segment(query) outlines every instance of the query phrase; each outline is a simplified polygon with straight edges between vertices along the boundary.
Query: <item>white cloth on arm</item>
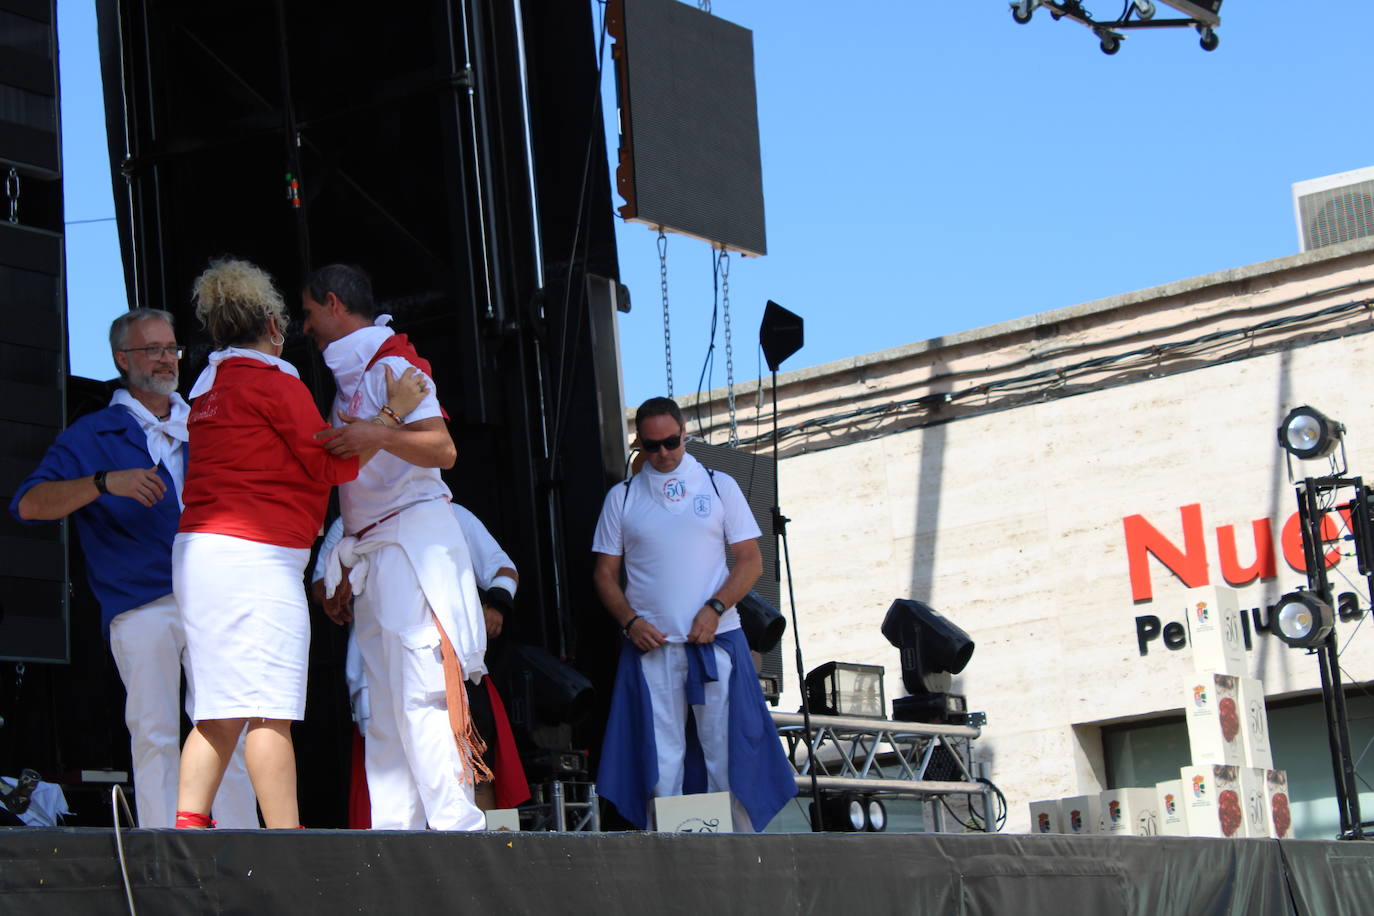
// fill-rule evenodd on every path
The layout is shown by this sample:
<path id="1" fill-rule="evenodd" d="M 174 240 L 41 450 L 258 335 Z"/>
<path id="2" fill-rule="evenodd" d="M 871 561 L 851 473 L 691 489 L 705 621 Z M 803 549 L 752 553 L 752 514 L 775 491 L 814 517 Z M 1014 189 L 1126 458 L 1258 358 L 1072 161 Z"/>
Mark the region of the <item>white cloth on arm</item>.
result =
<path id="1" fill-rule="evenodd" d="M 762 536 L 738 484 L 728 474 L 716 472 L 713 479 L 693 456 L 685 454 L 677 469 L 666 474 L 652 470 L 648 465 L 626 485 L 618 484 L 607 493 L 594 537 L 592 551 L 625 558 L 626 598 L 632 608 L 675 642 L 684 642 L 696 615 L 729 576 L 723 543 L 735 544 Z M 740 627 L 738 613 L 732 606 L 720 619 L 716 632 L 725 632 Z"/>
<path id="2" fill-rule="evenodd" d="M 167 469 L 173 480 L 179 504 L 184 486 L 184 453 L 182 447 L 188 440 L 187 420 L 190 406 L 174 391 L 169 396 L 170 413 L 166 420 L 160 420 L 128 391 L 120 387 L 114 393 L 109 404 L 125 406 L 131 412 L 145 434 L 148 451 L 154 466 L 161 464 Z"/>

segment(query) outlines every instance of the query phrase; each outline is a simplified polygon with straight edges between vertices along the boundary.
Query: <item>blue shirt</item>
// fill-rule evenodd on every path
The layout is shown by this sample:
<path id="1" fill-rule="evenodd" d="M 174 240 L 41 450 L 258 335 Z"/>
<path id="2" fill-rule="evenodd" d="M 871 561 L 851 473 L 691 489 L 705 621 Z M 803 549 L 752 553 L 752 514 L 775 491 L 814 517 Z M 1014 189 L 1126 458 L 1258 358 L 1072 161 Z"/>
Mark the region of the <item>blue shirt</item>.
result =
<path id="1" fill-rule="evenodd" d="M 149 508 L 134 499 L 105 493 L 72 514 L 85 556 L 89 582 L 102 611 L 102 632 L 108 632 L 109 623 L 116 615 L 172 593 L 172 543 L 179 525 L 180 509 L 173 480 L 164 466 L 157 469 L 167 489 L 161 501 Z M 40 482 L 78 479 L 98 472 L 150 467 L 153 463 L 147 448 L 147 437 L 133 415 L 122 406 L 113 405 L 81 418 L 60 434 L 36 469 L 18 488 L 9 507 L 12 515 L 19 520 L 18 504 L 27 491 Z"/>

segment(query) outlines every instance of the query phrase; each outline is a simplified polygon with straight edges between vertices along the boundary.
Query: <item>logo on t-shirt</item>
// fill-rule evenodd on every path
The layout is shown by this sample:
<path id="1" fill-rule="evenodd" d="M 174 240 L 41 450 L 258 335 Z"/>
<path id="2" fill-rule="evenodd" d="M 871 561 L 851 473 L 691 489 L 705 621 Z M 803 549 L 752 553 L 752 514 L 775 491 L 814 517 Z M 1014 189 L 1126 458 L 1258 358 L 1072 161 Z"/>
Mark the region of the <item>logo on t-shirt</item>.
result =
<path id="1" fill-rule="evenodd" d="M 693 509 L 696 515 L 703 518 L 709 517 L 711 510 L 711 501 L 709 496 L 703 495 L 699 495 L 693 499 Z"/>
<path id="2" fill-rule="evenodd" d="M 361 412 L 362 408 L 363 391 L 361 385 L 354 393 L 349 403 L 348 411 L 351 415 L 356 416 Z"/>
<path id="3" fill-rule="evenodd" d="M 663 491 L 664 498 L 671 502 L 679 502 L 685 497 L 685 485 L 684 481 L 678 478 L 669 478 L 663 485 Z"/>

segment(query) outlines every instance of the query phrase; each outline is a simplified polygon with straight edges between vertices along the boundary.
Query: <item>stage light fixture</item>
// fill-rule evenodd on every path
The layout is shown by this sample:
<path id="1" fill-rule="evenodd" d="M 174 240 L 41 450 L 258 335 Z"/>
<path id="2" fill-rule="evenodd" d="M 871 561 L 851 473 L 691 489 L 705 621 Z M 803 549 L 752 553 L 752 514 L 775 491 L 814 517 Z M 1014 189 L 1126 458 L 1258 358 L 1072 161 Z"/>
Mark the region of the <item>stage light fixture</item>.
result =
<path id="1" fill-rule="evenodd" d="M 868 822 L 867 829 L 871 832 L 884 832 L 887 825 L 887 820 L 885 807 L 881 801 L 875 798 L 869 798 L 867 804 L 867 818 Z"/>
<path id="2" fill-rule="evenodd" d="M 846 792 L 842 794 L 832 794 L 823 796 L 821 808 L 827 830 L 843 832 L 884 831 L 887 823 L 885 808 L 880 801 L 874 798 Z M 815 801 L 810 806 L 814 824 Z"/>
<path id="3" fill-rule="evenodd" d="M 1293 409 L 1287 414 L 1277 432 L 1279 443 L 1288 453 L 1301 460 L 1313 460 L 1329 456 L 1341 442 L 1345 429 L 1344 425 L 1329 418 L 1314 408 L 1305 405 Z"/>
<path id="4" fill-rule="evenodd" d="M 863 665 L 831 661 L 813 670 L 805 677 L 805 696 L 808 710 L 813 714 L 878 718 L 884 718 L 886 707 L 883 683 L 885 669 L 881 666 Z"/>
<path id="5" fill-rule="evenodd" d="M 903 683 L 910 696 L 893 700 L 893 718 L 899 721 L 948 722 L 956 712 L 949 699 L 953 676 L 965 669 L 976 645 L 964 631 L 924 603 L 910 599 L 898 599 L 889 607 L 880 631 L 900 653 Z"/>
<path id="6" fill-rule="evenodd" d="M 1296 591 L 1283 596 L 1273 608 L 1271 620 L 1272 631 L 1284 642 L 1293 647 L 1310 649 L 1321 645 L 1333 628 L 1335 615 L 1329 604 L 1310 592 Z"/>

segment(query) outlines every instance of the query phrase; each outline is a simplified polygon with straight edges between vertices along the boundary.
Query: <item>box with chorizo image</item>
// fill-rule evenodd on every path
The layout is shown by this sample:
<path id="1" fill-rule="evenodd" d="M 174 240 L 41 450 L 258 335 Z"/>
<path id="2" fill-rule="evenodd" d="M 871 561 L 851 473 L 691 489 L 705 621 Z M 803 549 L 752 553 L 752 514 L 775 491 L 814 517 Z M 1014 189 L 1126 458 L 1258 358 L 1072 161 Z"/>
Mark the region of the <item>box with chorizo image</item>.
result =
<path id="1" fill-rule="evenodd" d="M 1267 725 L 1267 714 L 1262 683 L 1256 679 L 1239 677 L 1213 672 L 1188 675 L 1184 684 L 1184 708 L 1190 747 L 1190 760 L 1193 765 L 1215 764 L 1270 769 L 1272 764 Z"/>
<path id="2" fill-rule="evenodd" d="M 1180 773 L 1189 835 L 1196 837 L 1244 838 L 1252 835 L 1265 836 L 1266 832 L 1252 833 L 1250 821 L 1246 814 L 1246 791 L 1240 767 L 1216 765 L 1182 767 Z"/>

